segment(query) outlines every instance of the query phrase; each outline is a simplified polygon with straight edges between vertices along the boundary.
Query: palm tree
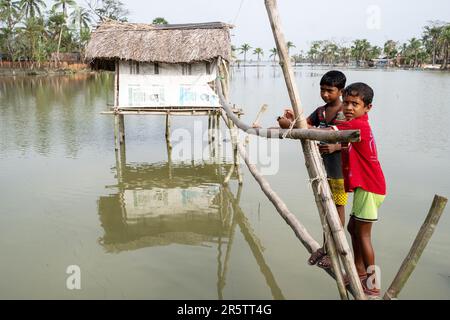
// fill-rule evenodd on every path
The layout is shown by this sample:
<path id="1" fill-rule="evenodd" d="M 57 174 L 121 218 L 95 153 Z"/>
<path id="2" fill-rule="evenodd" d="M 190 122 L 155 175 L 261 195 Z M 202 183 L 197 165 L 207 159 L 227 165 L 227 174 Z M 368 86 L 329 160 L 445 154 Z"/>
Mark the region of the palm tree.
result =
<path id="1" fill-rule="evenodd" d="M 383 49 L 377 46 L 374 46 L 369 49 L 367 57 L 369 61 L 370 60 L 379 58 L 383 51 Z"/>
<path id="2" fill-rule="evenodd" d="M 263 49 L 261 48 L 255 48 L 254 52 L 252 53 L 257 55 L 257 60 L 259 65 L 260 60 L 260 56 L 263 56 L 264 54 Z"/>
<path id="3" fill-rule="evenodd" d="M 153 19 L 152 24 L 161 25 L 165 25 L 169 24 L 167 20 L 165 18 L 161 17 L 155 17 L 157 18 Z"/>
<path id="4" fill-rule="evenodd" d="M 366 39 L 361 39 L 363 40 L 356 40 L 354 41 L 354 45 L 352 47 L 352 53 L 353 57 L 357 60 L 358 66 L 361 60 L 362 61 L 366 62 L 369 51 L 372 46 L 371 45 Z"/>
<path id="5" fill-rule="evenodd" d="M 21 9 L 24 13 L 26 18 L 32 18 L 36 16 L 42 16 L 42 14 L 41 10 L 46 7 L 46 5 L 44 0 L 20 0 L 19 4 Z"/>
<path id="6" fill-rule="evenodd" d="M 288 41 L 286 45 L 287 45 L 288 52 L 288 56 L 290 54 L 290 50 L 291 48 L 295 48 L 296 47 L 293 42 L 289 41 Z"/>
<path id="7" fill-rule="evenodd" d="M 342 46 L 344 47 L 339 48 L 339 52 L 340 60 L 346 65 L 348 64 L 351 56 L 351 49 L 348 47 Z"/>
<path id="8" fill-rule="evenodd" d="M 438 21 L 434 21 L 429 25 L 424 27 L 424 30 L 422 39 L 425 46 L 431 54 L 432 56 L 432 65 L 436 64 L 437 53 L 439 45 L 439 41 L 441 34 L 444 29 L 443 23 Z"/>
<path id="9" fill-rule="evenodd" d="M 318 56 L 320 52 L 320 49 L 322 45 L 322 42 L 320 41 L 314 41 L 311 46 L 310 49 L 307 54 L 312 63 L 316 63 L 317 61 Z"/>
<path id="10" fill-rule="evenodd" d="M 443 63 L 441 68 L 445 70 L 448 66 L 449 55 L 450 47 L 450 24 L 447 24 L 443 29 L 440 35 L 438 43 L 442 46 L 443 56 Z"/>
<path id="11" fill-rule="evenodd" d="M 0 21 L 4 21 L 7 26 L 7 27 L 11 28 L 12 25 L 16 23 L 13 22 L 19 17 L 20 7 L 18 2 L 17 1 L 7 0 L 0 0 Z"/>
<path id="12" fill-rule="evenodd" d="M 273 48 L 268 51 L 271 53 L 270 58 L 274 57 L 273 58 L 273 61 L 275 65 L 277 54 L 278 56 L 278 52 L 277 48 Z"/>
<path id="13" fill-rule="evenodd" d="M 77 6 L 71 15 L 71 23 L 74 25 L 78 25 L 79 29 L 79 37 L 80 53 L 82 50 L 82 45 L 83 41 L 82 40 L 83 36 L 86 36 L 86 30 L 88 34 L 89 32 L 90 34 L 90 26 L 92 22 L 92 17 L 89 11 L 84 8 Z"/>
<path id="14" fill-rule="evenodd" d="M 332 42 L 328 41 L 325 43 L 324 44 L 322 50 L 323 61 L 332 65 L 337 57 L 338 49 L 339 49 L 337 45 Z"/>
<path id="15" fill-rule="evenodd" d="M 71 23 L 75 25 L 79 24 L 78 25 L 79 29 L 79 32 L 81 35 L 82 29 L 90 29 L 90 26 L 92 22 L 92 17 L 90 12 L 84 8 L 82 7 L 77 6 L 73 12 L 71 14 Z"/>
<path id="16" fill-rule="evenodd" d="M 390 59 L 395 59 L 398 53 L 398 48 L 397 50 L 398 44 L 393 40 L 389 40 L 385 42 L 383 51 L 386 56 Z"/>
<path id="17" fill-rule="evenodd" d="M 23 27 L 21 29 L 21 34 L 24 38 L 26 47 L 28 52 L 32 54 L 29 57 L 32 61 L 34 67 L 34 62 L 40 62 L 41 55 L 38 51 L 39 45 L 39 41 L 45 31 L 44 22 L 42 18 L 32 17 L 25 20 Z"/>
<path id="18" fill-rule="evenodd" d="M 74 7 L 76 6 L 76 2 L 73 0 L 55 0 L 55 2 L 52 8 L 53 9 L 55 10 L 61 7 L 62 9 L 62 13 L 63 13 L 65 18 L 67 18 L 68 17 L 67 12 L 67 8 L 70 7 Z"/>
<path id="19" fill-rule="evenodd" d="M 420 53 L 422 48 L 422 44 L 421 40 L 414 38 L 413 38 L 409 40 L 408 50 L 410 58 L 412 58 L 413 62 L 413 67 L 416 67 L 418 62 L 418 57 Z"/>
<path id="20" fill-rule="evenodd" d="M 244 54 L 244 67 L 246 63 L 246 55 L 248 51 L 252 48 L 249 44 L 246 43 L 242 45 L 239 50 Z"/>
<path id="21" fill-rule="evenodd" d="M 4 45 L 5 45 L 9 55 L 14 60 L 15 51 L 14 48 L 16 45 L 15 37 L 16 31 L 16 25 L 20 22 L 21 18 L 20 7 L 18 1 L 6 0 L 0 0 L 0 20 L 5 24 L 1 31 L 1 36 L 4 40 Z"/>

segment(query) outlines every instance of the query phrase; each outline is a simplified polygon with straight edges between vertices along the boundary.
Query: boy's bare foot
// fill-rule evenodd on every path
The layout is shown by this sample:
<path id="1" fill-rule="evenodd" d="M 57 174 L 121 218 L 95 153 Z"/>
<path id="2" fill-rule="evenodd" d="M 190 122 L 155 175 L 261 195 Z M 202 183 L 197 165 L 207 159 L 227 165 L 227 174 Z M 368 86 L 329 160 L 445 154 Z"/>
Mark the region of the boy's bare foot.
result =
<path id="1" fill-rule="evenodd" d="M 322 259 L 326 254 L 323 248 L 320 248 L 312 254 L 309 259 L 308 262 L 309 265 L 314 265 L 318 263 L 318 261 Z"/>
<path id="2" fill-rule="evenodd" d="M 318 261 L 317 266 L 319 267 L 326 270 L 331 268 L 332 264 L 331 262 L 331 258 L 327 255 L 325 255 Z"/>

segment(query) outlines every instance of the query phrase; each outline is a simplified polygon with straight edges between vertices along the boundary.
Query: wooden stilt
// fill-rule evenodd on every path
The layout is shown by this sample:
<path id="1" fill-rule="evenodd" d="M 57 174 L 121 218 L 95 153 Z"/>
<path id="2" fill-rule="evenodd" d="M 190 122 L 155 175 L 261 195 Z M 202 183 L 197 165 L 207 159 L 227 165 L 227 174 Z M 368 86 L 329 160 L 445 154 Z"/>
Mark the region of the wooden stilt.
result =
<path id="1" fill-rule="evenodd" d="M 366 300 L 354 262 L 353 257 L 337 212 L 326 177 L 326 173 L 315 142 L 308 140 L 302 140 L 303 153 L 304 153 L 306 164 L 317 204 L 319 213 L 326 218 L 330 227 L 336 246 L 341 257 L 348 277 L 356 299 Z M 295 79 L 288 52 L 284 35 L 281 30 L 281 25 L 277 7 L 276 0 L 265 0 L 265 3 L 272 29 L 279 54 L 280 61 L 292 106 L 296 119 L 296 127 L 307 129 L 306 118 L 301 107 L 300 99 L 296 85 Z"/>
<path id="2" fill-rule="evenodd" d="M 116 151 L 119 150 L 120 146 L 120 128 L 119 119 L 119 115 L 114 115 L 114 131 L 115 149 Z"/>
<path id="3" fill-rule="evenodd" d="M 166 130 L 165 134 L 167 151 L 168 159 L 169 179 L 172 179 L 172 146 L 170 138 L 171 138 L 170 132 L 171 128 L 170 115 L 168 112 L 166 115 Z"/>
<path id="4" fill-rule="evenodd" d="M 448 201 L 447 198 L 436 195 L 434 199 L 428 214 L 407 256 L 403 262 L 395 278 L 383 298 L 386 300 L 396 299 L 415 268 L 421 256 L 433 234 Z"/>
<path id="5" fill-rule="evenodd" d="M 120 144 L 124 144 L 125 142 L 125 131 L 124 114 L 123 116 L 122 114 L 118 116 L 119 126 L 119 134 Z"/>

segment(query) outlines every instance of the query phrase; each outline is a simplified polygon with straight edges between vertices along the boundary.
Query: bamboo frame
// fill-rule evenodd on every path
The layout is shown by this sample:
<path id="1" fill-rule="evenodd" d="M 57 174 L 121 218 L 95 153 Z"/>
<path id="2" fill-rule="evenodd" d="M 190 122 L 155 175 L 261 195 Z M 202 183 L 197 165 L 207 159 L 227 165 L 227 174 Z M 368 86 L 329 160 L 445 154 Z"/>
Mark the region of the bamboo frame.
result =
<path id="1" fill-rule="evenodd" d="M 301 141 L 307 168 L 319 213 L 323 217 L 327 220 L 330 229 L 337 248 L 340 255 L 352 289 L 357 300 L 365 300 L 366 298 L 354 263 L 353 256 L 340 221 L 337 210 L 332 198 L 330 188 L 327 181 L 323 162 L 318 152 L 317 144 L 310 140 L 305 140 L 312 138 L 307 138 Z M 295 127 L 306 129 L 307 125 L 301 104 L 300 97 L 296 85 L 295 79 L 288 52 L 284 35 L 281 29 L 281 23 L 277 7 L 276 0 L 265 0 L 265 4 L 273 33 L 279 54 L 280 62 L 294 113 L 296 120 Z M 337 278 L 338 287 L 341 288 L 343 284 L 339 276 Z M 322 226 L 326 229 L 326 224 Z"/>

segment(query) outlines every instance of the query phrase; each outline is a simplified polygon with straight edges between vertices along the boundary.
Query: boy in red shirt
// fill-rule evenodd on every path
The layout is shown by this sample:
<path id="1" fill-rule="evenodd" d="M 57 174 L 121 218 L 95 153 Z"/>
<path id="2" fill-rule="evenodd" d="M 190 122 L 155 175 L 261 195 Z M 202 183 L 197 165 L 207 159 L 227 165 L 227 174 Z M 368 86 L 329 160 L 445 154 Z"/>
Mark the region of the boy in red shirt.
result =
<path id="1" fill-rule="evenodd" d="M 356 267 L 359 275 L 363 281 L 363 287 L 367 296 L 380 296 L 379 280 L 374 282 L 379 275 L 375 275 L 375 256 L 371 241 L 371 231 L 373 223 L 378 220 L 378 209 L 384 200 L 386 193 L 386 182 L 378 158 L 375 142 L 368 119 L 368 113 L 372 107 L 374 92 L 366 83 L 354 83 L 343 90 L 343 111 L 347 121 L 332 127 L 336 130 L 361 130 L 361 141 L 349 144 L 342 149 L 342 159 L 345 188 L 347 192 L 354 192 L 353 206 L 348 228 L 351 235 Z"/>

